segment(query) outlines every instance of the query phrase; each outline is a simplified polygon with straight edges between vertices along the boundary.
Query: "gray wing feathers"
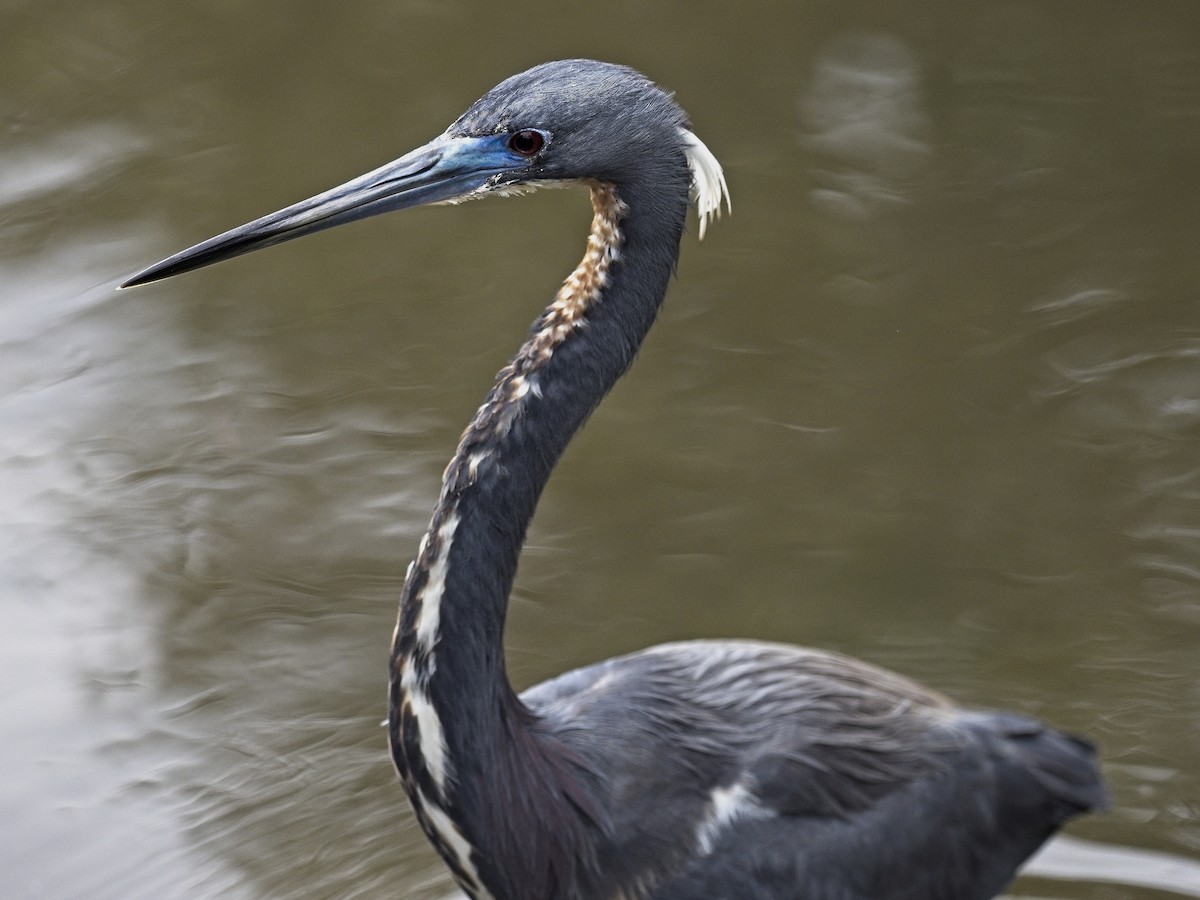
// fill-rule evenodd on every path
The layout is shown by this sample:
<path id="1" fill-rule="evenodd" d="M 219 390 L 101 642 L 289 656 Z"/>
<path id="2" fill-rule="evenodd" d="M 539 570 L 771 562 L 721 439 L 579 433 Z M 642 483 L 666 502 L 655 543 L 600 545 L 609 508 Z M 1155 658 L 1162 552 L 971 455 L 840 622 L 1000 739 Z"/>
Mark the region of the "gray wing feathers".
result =
<path id="1" fill-rule="evenodd" d="M 945 698 L 901 677 L 840 655 L 782 645 L 734 641 L 697 641 L 663 645 L 572 672 L 526 691 L 521 697 L 552 733 L 584 761 L 612 798 L 606 854 L 628 872 L 624 896 L 679 900 L 692 897 L 779 900 L 960 900 L 990 897 L 1009 881 L 1022 860 L 1068 817 L 1103 804 L 1104 794 L 1090 745 L 1014 714 L 962 712 Z M 899 870 L 913 873 L 903 884 L 895 879 Z"/>
<path id="2" fill-rule="evenodd" d="M 638 762 L 630 754 L 652 753 L 650 779 L 661 779 L 664 752 L 700 780 L 695 789 L 704 792 L 738 781 L 770 809 L 790 814 L 844 815 L 937 764 L 938 751 L 955 744 L 955 736 L 936 727 L 955 714 L 948 700 L 896 675 L 835 654 L 756 642 L 700 641 L 663 645 L 563 676 L 526 693 L 524 700 L 556 724 L 558 732 L 587 740 L 591 753 L 627 772 Z M 639 741 L 627 740 L 628 732 L 638 732 Z"/>

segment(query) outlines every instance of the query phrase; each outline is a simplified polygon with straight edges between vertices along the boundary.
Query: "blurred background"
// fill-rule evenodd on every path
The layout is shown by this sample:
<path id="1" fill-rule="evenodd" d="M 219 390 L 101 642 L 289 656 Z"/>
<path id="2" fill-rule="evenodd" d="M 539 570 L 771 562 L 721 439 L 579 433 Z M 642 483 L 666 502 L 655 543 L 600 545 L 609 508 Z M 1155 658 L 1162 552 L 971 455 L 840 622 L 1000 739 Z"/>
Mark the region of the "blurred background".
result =
<path id="1" fill-rule="evenodd" d="M 6 2 L 0 8 L 0 797 L 0 896 L 15 898 L 440 898 L 452 885 L 410 815 L 384 748 L 385 659 L 400 584 L 462 426 L 582 249 L 591 210 L 580 191 L 380 217 L 137 291 L 115 292 L 119 278 L 176 250 L 373 168 L 434 136 L 497 80 L 545 59 L 586 55 L 634 65 L 674 92 L 727 172 L 735 210 L 698 245 L 693 224 L 668 303 L 637 364 L 568 452 L 533 525 L 509 617 L 508 666 L 519 688 L 583 663 L 677 637 L 744 636 L 830 647 L 899 670 L 974 706 L 1016 708 L 1097 739 L 1114 793 L 1111 813 L 1076 823 L 1012 891 L 1017 897 L 1200 898 L 1200 10 L 1192 3 L 890 2 L 491 4 L 475 0 Z"/>

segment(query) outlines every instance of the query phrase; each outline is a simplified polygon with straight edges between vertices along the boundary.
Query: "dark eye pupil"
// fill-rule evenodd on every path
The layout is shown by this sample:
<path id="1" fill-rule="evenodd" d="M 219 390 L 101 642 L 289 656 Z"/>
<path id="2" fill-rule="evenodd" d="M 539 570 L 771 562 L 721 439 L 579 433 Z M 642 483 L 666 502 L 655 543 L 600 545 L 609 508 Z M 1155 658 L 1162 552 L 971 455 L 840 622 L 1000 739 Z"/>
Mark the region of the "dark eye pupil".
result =
<path id="1" fill-rule="evenodd" d="M 514 133 L 509 140 L 509 147 L 515 152 L 524 156 L 532 156 L 541 150 L 545 142 L 542 134 L 534 130 L 525 130 Z"/>

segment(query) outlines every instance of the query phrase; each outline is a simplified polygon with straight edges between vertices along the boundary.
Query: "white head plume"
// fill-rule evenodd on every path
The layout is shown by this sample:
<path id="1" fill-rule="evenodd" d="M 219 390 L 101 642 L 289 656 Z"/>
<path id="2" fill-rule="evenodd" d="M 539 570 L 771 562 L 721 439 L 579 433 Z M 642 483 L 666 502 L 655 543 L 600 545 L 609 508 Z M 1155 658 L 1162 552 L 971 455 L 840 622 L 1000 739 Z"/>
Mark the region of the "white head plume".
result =
<path id="1" fill-rule="evenodd" d="M 721 164 L 702 141 L 690 129 L 680 129 L 686 157 L 692 176 L 690 199 L 696 204 L 699 218 L 699 237 L 703 239 L 708 221 L 719 218 L 723 199 L 728 212 L 732 212 L 728 188 Z"/>

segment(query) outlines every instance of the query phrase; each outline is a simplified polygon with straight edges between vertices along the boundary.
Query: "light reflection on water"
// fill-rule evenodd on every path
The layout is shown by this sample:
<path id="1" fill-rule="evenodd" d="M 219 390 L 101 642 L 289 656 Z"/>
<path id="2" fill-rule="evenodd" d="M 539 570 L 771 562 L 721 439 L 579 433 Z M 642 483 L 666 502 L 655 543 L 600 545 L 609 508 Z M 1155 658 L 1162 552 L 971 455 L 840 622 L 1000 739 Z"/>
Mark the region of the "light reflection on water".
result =
<path id="1" fill-rule="evenodd" d="M 757 50 L 729 72 L 661 39 L 670 16 L 645 8 L 646 45 L 600 41 L 590 53 L 633 61 L 676 88 L 730 173 L 738 212 L 699 247 L 689 238 L 667 311 L 631 376 L 570 451 L 537 519 L 512 611 L 511 664 L 522 685 L 591 659 L 671 637 L 738 634 L 831 646 L 902 670 L 974 704 L 1014 706 L 1100 738 L 1116 793 L 1114 812 L 1076 827 L 1094 842 L 1057 845 L 1016 893 L 1076 897 L 1199 896 L 1192 857 L 1200 850 L 1196 667 L 1200 530 L 1193 212 L 1177 196 L 1200 143 L 1200 78 L 1196 51 L 1166 23 L 1098 17 L 1087 34 L 1105 62 L 1061 61 L 1074 22 L 1014 7 L 982 23 L 825 17 L 806 7 L 745 16 Z M 353 174 L 333 152 L 375 163 L 434 133 L 485 86 L 534 59 L 500 57 L 458 73 L 437 30 L 477 14 L 468 6 L 404 10 L 361 4 L 382 37 L 423 42 L 407 57 L 362 52 L 327 70 L 324 37 L 351 44 L 356 25 L 298 6 L 287 50 L 316 69 L 306 73 L 228 35 L 269 33 L 274 21 L 177 11 L 169 23 L 128 3 L 41 18 L 32 7 L 19 46 L 72 51 L 24 54 L 26 115 L 7 118 L 0 177 L 0 567 L 2 712 L 0 893 L 16 897 L 441 897 L 449 882 L 407 815 L 383 748 L 383 658 L 396 592 L 461 422 L 581 244 L 587 205 L 573 197 L 538 197 L 367 227 L 144 291 L 115 294 L 116 278 L 195 239 Z M 300 97 L 329 116 L 413 74 L 440 85 L 413 106 L 422 123 L 387 131 L 360 106 L 361 132 L 327 128 L 304 147 Z M 548 32 L 540 58 L 579 51 L 572 22 Z M 151 27 L 158 39 L 117 52 Z"/>

